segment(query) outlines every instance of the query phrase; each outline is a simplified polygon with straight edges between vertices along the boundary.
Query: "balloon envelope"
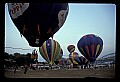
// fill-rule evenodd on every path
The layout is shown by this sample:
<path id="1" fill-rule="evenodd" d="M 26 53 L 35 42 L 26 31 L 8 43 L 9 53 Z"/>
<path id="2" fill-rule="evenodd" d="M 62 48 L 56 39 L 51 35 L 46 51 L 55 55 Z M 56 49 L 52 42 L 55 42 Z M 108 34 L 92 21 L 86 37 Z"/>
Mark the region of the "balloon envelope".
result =
<path id="1" fill-rule="evenodd" d="M 63 50 L 61 48 L 60 53 L 57 57 L 55 61 L 58 61 L 62 58 L 63 54 Z"/>
<path id="2" fill-rule="evenodd" d="M 85 57 L 81 56 L 79 56 L 79 61 L 75 59 L 79 65 L 87 65 L 89 62 Z"/>
<path id="3" fill-rule="evenodd" d="M 61 48 L 60 54 L 57 56 L 55 61 L 53 62 L 57 65 L 58 64 L 63 55 L 63 50 Z"/>
<path id="4" fill-rule="evenodd" d="M 90 62 L 94 62 L 96 59 L 100 54 L 103 48 L 103 40 L 98 36 L 93 34 L 89 34 L 84 36 L 78 41 L 77 45 L 78 49 L 82 54 L 83 56 L 87 58 Z"/>
<path id="5" fill-rule="evenodd" d="M 60 53 L 61 49 L 60 44 L 56 41 L 52 39 L 47 39 L 49 40 L 45 41 L 41 47 L 39 47 L 39 51 L 41 55 L 48 63 L 52 65 L 56 59 L 57 57 Z"/>
<path id="6" fill-rule="evenodd" d="M 60 66 L 61 65 L 65 65 L 67 61 L 67 59 L 62 57 L 59 61 Z"/>
<path id="7" fill-rule="evenodd" d="M 68 3 L 8 3 L 8 7 L 10 16 L 13 22 L 17 28 L 21 35 L 21 36 L 23 35 L 26 39 L 28 42 L 30 46 L 34 47 L 38 47 L 42 46 L 43 43 L 51 37 L 53 37 L 54 34 L 62 27 L 65 22 L 66 18 L 68 14 L 69 9 L 68 8 Z"/>
<path id="8" fill-rule="evenodd" d="M 77 52 L 73 52 L 69 54 L 69 58 L 73 64 L 79 64 L 75 61 L 78 60 L 80 62 L 78 53 Z"/>
<path id="9" fill-rule="evenodd" d="M 75 51 L 75 46 L 73 45 L 69 45 L 67 48 L 67 50 L 71 53 Z"/>
<path id="10" fill-rule="evenodd" d="M 71 60 L 69 59 L 71 58 L 66 58 L 66 64 L 69 65 L 73 64 Z"/>

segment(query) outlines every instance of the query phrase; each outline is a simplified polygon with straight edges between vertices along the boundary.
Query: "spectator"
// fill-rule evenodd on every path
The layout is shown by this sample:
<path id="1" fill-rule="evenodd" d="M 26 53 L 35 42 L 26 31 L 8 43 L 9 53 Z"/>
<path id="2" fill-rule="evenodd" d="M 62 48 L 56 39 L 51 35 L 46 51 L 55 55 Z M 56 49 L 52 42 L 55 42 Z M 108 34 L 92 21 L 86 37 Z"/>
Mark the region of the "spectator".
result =
<path id="1" fill-rule="evenodd" d="M 26 74 L 28 66 L 26 65 L 25 64 L 25 69 L 24 74 Z"/>

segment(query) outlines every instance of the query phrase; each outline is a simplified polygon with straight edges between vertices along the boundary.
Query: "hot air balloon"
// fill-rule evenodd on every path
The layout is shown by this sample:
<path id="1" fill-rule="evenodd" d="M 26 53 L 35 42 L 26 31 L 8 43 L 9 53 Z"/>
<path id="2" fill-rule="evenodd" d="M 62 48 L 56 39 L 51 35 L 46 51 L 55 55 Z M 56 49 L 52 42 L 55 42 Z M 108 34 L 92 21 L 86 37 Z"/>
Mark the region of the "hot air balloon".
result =
<path id="1" fill-rule="evenodd" d="M 89 62 L 85 57 L 81 56 L 79 58 L 80 62 L 79 63 L 78 61 L 79 65 L 87 65 Z M 76 61 L 77 61 L 77 60 L 76 59 Z"/>
<path id="2" fill-rule="evenodd" d="M 70 58 L 66 58 L 66 65 L 70 65 L 73 64 Z"/>
<path id="3" fill-rule="evenodd" d="M 69 45 L 67 48 L 67 50 L 71 53 L 75 51 L 75 46 L 73 45 Z"/>
<path id="4" fill-rule="evenodd" d="M 60 54 L 59 54 L 54 62 L 56 65 L 58 64 L 63 55 L 63 50 L 61 48 Z"/>
<path id="5" fill-rule="evenodd" d="M 45 41 L 41 47 L 39 47 L 39 51 L 41 55 L 49 64 L 49 65 L 53 65 L 53 64 L 56 59 L 58 55 L 60 55 L 61 48 L 59 43 L 56 41 L 52 39 L 49 39 Z"/>
<path id="6" fill-rule="evenodd" d="M 60 66 L 61 65 L 65 65 L 67 61 L 67 59 L 62 57 L 59 61 Z"/>
<path id="7" fill-rule="evenodd" d="M 53 37 L 53 36 L 63 25 L 64 24 L 68 14 L 69 8 L 68 3 L 8 3 L 8 7 L 10 16 L 14 24 L 17 28 L 21 35 L 21 38 L 23 35 L 28 42 L 30 46 L 34 47 L 38 47 L 42 46 L 43 43 L 51 37 Z"/>
<path id="8" fill-rule="evenodd" d="M 103 40 L 98 36 L 93 34 L 89 34 L 84 36 L 78 41 L 77 45 L 78 49 L 82 54 L 83 56 L 87 58 L 90 62 L 90 63 L 94 63 L 96 60 L 96 59 L 100 54 L 103 48 Z"/>
<path id="9" fill-rule="evenodd" d="M 81 66 L 85 65 L 86 67 L 89 63 L 89 62 L 85 57 L 81 56 L 77 57 L 80 59 L 75 59 L 76 62 Z"/>
<path id="10" fill-rule="evenodd" d="M 73 64 L 73 66 L 77 66 L 79 64 L 75 61 L 78 60 L 80 63 L 79 58 L 79 54 L 77 52 L 73 52 L 69 54 L 69 58 Z"/>

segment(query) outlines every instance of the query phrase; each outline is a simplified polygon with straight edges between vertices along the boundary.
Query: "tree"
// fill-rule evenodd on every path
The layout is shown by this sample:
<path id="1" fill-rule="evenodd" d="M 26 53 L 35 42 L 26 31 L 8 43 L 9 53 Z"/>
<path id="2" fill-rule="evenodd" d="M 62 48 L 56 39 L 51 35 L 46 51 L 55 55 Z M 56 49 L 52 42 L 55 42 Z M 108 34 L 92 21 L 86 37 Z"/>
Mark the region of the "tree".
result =
<path id="1" fill-rule="evenodd" d="M 9 53 L 5 52 L 4 53 L 4 59 L 9 59 Z"/>

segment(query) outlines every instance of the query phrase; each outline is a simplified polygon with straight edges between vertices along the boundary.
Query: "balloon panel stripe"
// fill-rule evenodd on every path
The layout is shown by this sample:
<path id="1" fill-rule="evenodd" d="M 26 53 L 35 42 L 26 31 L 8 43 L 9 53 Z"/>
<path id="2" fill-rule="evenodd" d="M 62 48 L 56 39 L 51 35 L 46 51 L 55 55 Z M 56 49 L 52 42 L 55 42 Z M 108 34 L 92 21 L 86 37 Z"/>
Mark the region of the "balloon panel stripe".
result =
<path id="1" fill-rule="evenodd" d="M 46 49 L 46 42 L 45 42 L 42 47 L 45 57 L 45 58 L 49 63 L 50 61 L 48 55 L 47 56 L 48 53 Z"/>
<path id="2" fill-rule="evenodd" d="M 81 46 L 80 49 L 79 49 L 81 53 L 85 56 L 86 56 L 86 55 L 83 49 L 82 48 Z"/>
<path id="3" fill-rule="evenodd" d="M 87 50 L 87 54 L 90 58 L 91 57 L 89 53 L 89 49 L 88 46 L 85 46 L 86 52 Z"/>
<path id="4" fill-rule="evenodd" d="M 44 59 L 48 62 L 47 56 L 45 52 L 43 45 L 41 48 L 42 48 L 41 52 L 42 50 L 41 54 Z"/>
<path id="5" fill-rule="evenodd" d="M 55 40 L 53 40 L 54 47 L 53 45 L 54 49 L 53 47 L 54 51 L 54 53 L 52 57 L 52 60 L 54 60 L 54 56 L 56 53 L 56 47 L 57 45 Z"/>
<path id="6" fill-rule="evenodd" d="M 51 54 L 52 56 L 51 49 L 52 46 L 51 45 L 51 40 L 49 38 L 46 42 L 46 50 L 48 55 L 47 55 L 49 59 L 50 63 L 51 61 Z"/>
<path id="7" fill-rule="evenodd" d="M 57 56 L 61 54 L 60 53 L 61 48 L 58 42 L 56 42 L 57 46 L 56 53 L 54 58 L 55 60 Z"/>
<path id="8" fill-rule="evenodd" d="M 101 46 L 99 50 L 97 55 L 95 56 L 98 57 L 101 52 L 103 48 L 103 46 Z"/>
<path id="9" fill-rule="evenodd" d="M 91 45 L 92 57 L 94 57 L 94 44 Z"/>
<path id="10" fill-rule="evenodd" d="M 60 50 L 58 42 L 56 42 L 56 52 L 54 56 L 54 61 L 57 57 L 59 53 L 60 54 L 59 52 L 58 54 L 58 50 L 60 53 Z"/>
<path id="11" fill-rule="evenodd" d="M 95 58 L 96 56 L 97 55 L 100 48 L 100 47 L 99 43 L 97 46 L 96 53 Z"/>
<path id="12" fill-rule="evenodd" d="M 54 51 L 54 54 L 56 54 L 56 45 L 57 45 L 55 41 L 53 39 L 54 49 L 53 47 Z"/>

